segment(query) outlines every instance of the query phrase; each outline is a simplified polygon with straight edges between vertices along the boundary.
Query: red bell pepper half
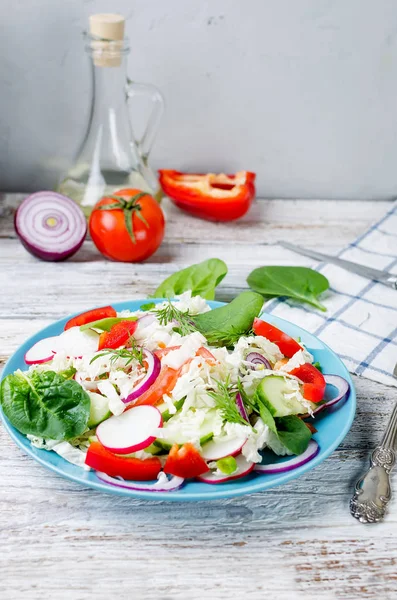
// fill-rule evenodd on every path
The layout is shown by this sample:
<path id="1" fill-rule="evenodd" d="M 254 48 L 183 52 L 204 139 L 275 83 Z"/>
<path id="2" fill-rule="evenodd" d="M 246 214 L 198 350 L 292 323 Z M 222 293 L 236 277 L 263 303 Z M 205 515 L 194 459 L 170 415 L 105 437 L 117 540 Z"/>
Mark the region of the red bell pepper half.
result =
<path id="1" fill-rule="evenodd" d="M 240 218 L 248 211 L 255 196 L 255 173 L 244 171 L 231 175 L 210 173 L 206 174 L 193 174 L 183 173 L 173 170 L 160 170 L 160 183 L 165 194 L 170 197 L 179 208 L 197 217 L 209 220 L 220 221 L 230 221 Z"/>

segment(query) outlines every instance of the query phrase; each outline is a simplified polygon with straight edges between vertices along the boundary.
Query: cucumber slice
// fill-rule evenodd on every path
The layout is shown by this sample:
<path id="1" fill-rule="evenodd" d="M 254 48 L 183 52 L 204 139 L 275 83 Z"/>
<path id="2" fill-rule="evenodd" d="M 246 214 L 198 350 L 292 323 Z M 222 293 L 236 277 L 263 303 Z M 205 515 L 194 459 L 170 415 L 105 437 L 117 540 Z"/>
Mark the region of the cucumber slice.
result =
<path id="1" fill-rule="evenodd" d="M 93 392 L 87 391 L 91 401 L 90 408 L 90 412 L 89 419 L 87 424 L 89 428 L 92 428 L 111 416 L 111 413 L 109 409 L 109 403 L 108 399 L 100 394 Z"/>
<path id="2" fill-rule="evenodd" d="M 273 417 L 281 417 L 298 414 L 303 414 L 307 412 L 307 407 L 304 407 L 297 399 L 286 398 L 285 394 L 291 393 L 284 378 L 279 376 L 270 376 L 264 378 L 259 385 L 257 389 L 257 393 L 261 401 L 269 410 Z"/>
<path id="3" fill-rule="evenodd" d="M 163 421 L 164 422 L 168 421 L 171 417 L 172 417 L 177 413 L 171 414 L 169 411 L 168 405 L 165 402 L 158 405 L 155 407 L 161 412 Z M 175 402 L 174 405 L 177 411 L 181 409 L 184 403 L 186 398 L 185 397 Z"/>
<path id="4" fill-rule="evenodd" d="M 209 441 L 213 438 L 214 419 L 217 414 L 216 410 L 210 410 L 199 429 L 200 443 L 202 445 Z M 156 446 L 165 450 L 170 450 L 174 443 L 181 445 L 191 440 L 182 434 L 182 432 L 176 432 L 168 437 L 162 438 L 157 438 L 154 443 Z M 167 436 L 167 429 L 165 426 L 164 431 Z"/>

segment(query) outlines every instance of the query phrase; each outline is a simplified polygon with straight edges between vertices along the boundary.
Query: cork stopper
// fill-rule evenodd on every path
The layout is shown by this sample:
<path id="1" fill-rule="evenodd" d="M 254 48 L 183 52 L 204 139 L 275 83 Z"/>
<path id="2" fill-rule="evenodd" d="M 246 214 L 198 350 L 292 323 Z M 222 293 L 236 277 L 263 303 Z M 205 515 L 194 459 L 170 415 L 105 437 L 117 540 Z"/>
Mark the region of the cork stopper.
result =
<path id="1" fill-rule="evenodd" d="M 120 66 L 122 58 L 121 51 L 123 47 L 125 22 L 125 18 L 121 14 L 104 13 L 89 16 L 89 32 L 92 37 L 91 46 L 93 53 L 94 65 L 104 67 L 115 67 Z"/>

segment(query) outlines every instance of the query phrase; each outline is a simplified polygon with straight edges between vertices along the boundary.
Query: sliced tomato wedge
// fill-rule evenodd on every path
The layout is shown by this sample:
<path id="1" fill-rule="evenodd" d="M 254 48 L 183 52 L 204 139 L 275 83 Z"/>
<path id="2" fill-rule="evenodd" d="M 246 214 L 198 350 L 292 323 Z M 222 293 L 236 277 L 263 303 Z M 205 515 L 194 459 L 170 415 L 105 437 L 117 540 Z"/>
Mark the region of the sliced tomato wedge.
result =
<path id="1" fill-rule="evenodd" d="M 144 481 L 155 480 L 161 469 L 161 462 L 157 457 L 149 458 L 143 460 L 132 457 L 122 457 L 114 454 L 105 448 L 98 442 L 92 442 L 89 446 L 85 461 L 87 465 L 94 469 L 105 473 L 110 476 L 115 477 L 119 476 L 127 480 Z"/>
<path id="2" fill-rule="evenodd" d="M 72 327 L 77 326 L 81 326 L 101 319 L 113 317 L 118 316 L 115 310 L 111 305 L 103 307 L 84 312 L 77 316 L 69 320 L 64 326 L 64 330 L 70 329 Z"/>
<path id="3" fill-rule="evenodd" d="M 185 478 L 189 478 L 198 476 L 208 471 L 208 466 L 196 448 L 190 443 L 185 443 L 180 449 L 177 443 L 173 445 L 170 451 L 163 469 L 165 473 Z"/>
<path id="4" fill-rule="evenodd" d="M 180 369 L 176 370 L 167 366 L 163 366 L 157 378 L 150 388 L 139 397 L 136 401 L 132 403 L 132 406 L 147 405 L 155 405 L 161 401 L 164 394 L 169 394 L 174 388 L 180 373 Z"/>
<path id="5" fill-rule="evenodd" d="M 307 363 L 289 372 L 300 379 L 303 383 L 302 393 L 305 399 L 315 403 L 319 402 L 323 399 L 326 386 L 326 382 L 324 377 L 320 371 L 311 364 Z"/>
<path id="6" fill-rule="evenodd" d="M 276 327 L 256 317 L 253 324 L 253 330 L 256 335 L 265 337 L 266 338 L 277 345 L 284 356 L 290 358 L 298 351 L 302 349 L 298 342 Z"/>
<path id="7" fill-rule="evenodd" d="M 98 350 L 107 349 L 115 349 L 120 347 L 126 345 L 131 336 L 133 335 L 138 325 L 138 321 L 120 321 L 111 328 L 109 332 L 103 332 L 100 336 L 99 341 Z"/>

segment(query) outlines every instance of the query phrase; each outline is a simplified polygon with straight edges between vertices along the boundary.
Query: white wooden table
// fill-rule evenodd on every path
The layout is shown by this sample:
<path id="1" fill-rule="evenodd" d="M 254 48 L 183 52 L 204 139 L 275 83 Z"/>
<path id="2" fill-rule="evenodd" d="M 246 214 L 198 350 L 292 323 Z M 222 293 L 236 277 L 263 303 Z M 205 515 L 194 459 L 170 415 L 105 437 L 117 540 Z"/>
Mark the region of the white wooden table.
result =
<path id="1" fill-rule="evenodd" d="M 359 407 L 352 429 L 337 451 L 320 466 L 298 480 L 270 491 L 232 500 L 181 504 L 133 500 L 98 493 L 63 479 L 47 471 L 21 452 L 0 426 L 0 596 L 3 600 L 68 598 L 86 600 L 201 600 L 246 599 L 292 600 L 304 598 L 397 599 L 397 502 L 392 500 L 386 522 L 376 525 L 362 525 L 349 516 L 348 503 L 354 483 L 367 464 L 368 454 L 379 440 L 397 394 L 396 390 L 355 377 Z M 245 277 L 254 266 L 280 262 L 276 241 L 283 238 L 334 253 L 365 230 L 387 207 L 387 202 L 258 201 L 248 216 L 236 224 L 212 224 L 185 216 L 165 202 L 168 221 L 166 240 L 156 255 L 145 264 L 126 264 L 104 261 L 88 240 L 77 255 L 66 263 L 44 263 L 31 257 L 15 238 L 10 208 L 19 197 L 7 196 L 0 203 L 0 290 L 0 360 L 2 364 L 26 338 L 54 320 L 87 307 L 142 297 L 153 291 L 159 281 L 178 268 L 213 256 L 223 258 L 229 266 L 229 274 L 217 293 L 220 300 L 228 300 L 245 287 Z M 296 264 L 309 264 L 302 258 L 296 257 Z M 397 476 L 393 479 L 397 498 Z"/>

